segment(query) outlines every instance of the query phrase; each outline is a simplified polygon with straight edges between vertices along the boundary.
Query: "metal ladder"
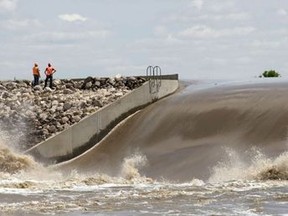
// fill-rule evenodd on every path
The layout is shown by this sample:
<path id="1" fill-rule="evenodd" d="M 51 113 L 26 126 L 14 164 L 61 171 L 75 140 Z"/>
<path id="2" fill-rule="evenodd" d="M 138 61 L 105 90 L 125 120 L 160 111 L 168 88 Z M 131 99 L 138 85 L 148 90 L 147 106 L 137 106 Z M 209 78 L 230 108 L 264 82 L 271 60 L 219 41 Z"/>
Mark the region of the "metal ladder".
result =
<path id="1" fill-rule="evenodd" d="M 159 92 L 159 88 L 161 87 L 161 68 L 158 66 L 148 66 L 146 70 L 146 77 L 148 78 L 149 82 L 149 90 L 151 94 L 154 94 Z"/>

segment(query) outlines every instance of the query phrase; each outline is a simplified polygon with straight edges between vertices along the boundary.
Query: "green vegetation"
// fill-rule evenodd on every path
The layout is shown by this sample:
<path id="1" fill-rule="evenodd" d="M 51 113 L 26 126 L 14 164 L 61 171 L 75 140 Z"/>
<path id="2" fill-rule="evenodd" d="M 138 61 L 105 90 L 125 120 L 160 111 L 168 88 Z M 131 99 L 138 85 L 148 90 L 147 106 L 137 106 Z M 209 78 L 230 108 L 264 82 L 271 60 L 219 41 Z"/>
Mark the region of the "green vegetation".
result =
<path id="1" fill-rule="evenodd" d="M 262 73 L 263 74 L 259 76 L 261 77 L 280 77 L 281 75 L 277 72 L 274 70 L 268 70 L 270 71 L 265 71 Z"/>

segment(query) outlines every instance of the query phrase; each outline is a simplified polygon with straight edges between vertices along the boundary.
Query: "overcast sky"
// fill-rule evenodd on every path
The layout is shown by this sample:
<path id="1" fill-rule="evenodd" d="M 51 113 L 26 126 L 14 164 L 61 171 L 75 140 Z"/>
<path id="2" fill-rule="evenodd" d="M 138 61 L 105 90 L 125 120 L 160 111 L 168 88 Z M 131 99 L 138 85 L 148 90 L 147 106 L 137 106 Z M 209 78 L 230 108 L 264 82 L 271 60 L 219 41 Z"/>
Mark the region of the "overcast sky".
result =
<path id="1" fill-rule="evenodd" d="M 120 74 L 124 76 L 139 75 L 144 75 L 148 65 L 160 65 L 163 74 L 179 73 L 180 79 L 237 79 L 241 78 L 248 79 L 256 77 L 266 70 L 274 69 L 284 77 L 288 77 L 288 1 L 284 0 L 0 0 L 0 79 L 26 78 L 32 79 L 32 67 L 34 62 L 38 63 L 42 73 L 49 61 L 57 70 L 54 78 L 70 78 L 92 76 L 96 77 Z"/>

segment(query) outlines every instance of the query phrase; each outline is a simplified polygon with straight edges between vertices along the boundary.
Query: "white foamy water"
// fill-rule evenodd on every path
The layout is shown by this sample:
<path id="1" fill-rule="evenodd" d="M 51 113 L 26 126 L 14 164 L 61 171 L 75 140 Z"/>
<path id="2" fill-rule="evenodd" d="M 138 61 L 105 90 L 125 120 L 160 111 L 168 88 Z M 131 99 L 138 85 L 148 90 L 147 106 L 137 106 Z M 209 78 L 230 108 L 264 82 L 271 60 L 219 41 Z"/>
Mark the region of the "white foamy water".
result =
<path id="1" fill-rule="evenodd" d="M 0 194 L 1 200 L 0 208 L 1 212 L 11 215 L 72 215 L 93 215 L 97 214 L 110 215 L 149 215 L 158 214 L 162 215 L 166 214 L 175 215 L 248 215 L 259 215 L 282 214 L 286 213 L 288 200 L 287 193 L 287 182 L 277 182 L 235 181 L 211 184 L 205 183 L 199 185 L 194 183 L 195 180 L 190 183 L 180 184 L 161 182 L 153 182 L 131 183 L 117 179 L 113 181 L 105 183 L 95 183 L 103 180 L 102 177 L 90 177 L 86 179 L 78 178 L 56 183 L 55 185 L 50 182 L 19 182 L 14 185 L 10 184 L 5 186 L 1 185 L 1 190 Z M 21 188 L 14 187 L 21 184 L 28 186 Z"/>
<path id="2" fill-rule="evenodd" d="M 119 176 L 113 177 L 100 173 L 87 176 L 78 174 L 76 170 L 64 175 L 58 171 L 38 165 L 34 162 L 30 164 L 33 168 L 11 173 L 1 172 L 0 179 L 0 209 L 1 215 L 11 215 L 15 216 L 26 215 L 73 215 L 77 216 L 88 215 L 213 215 L 283 215 L 287 212 L 288 196 L 288 182 L 284 180 L 260 180 L 259 175 L 271 167 L 282 169 L 288 157 L 286 153 L 273 160 L 266 158 L 258 152 L 253 159 L 249 168 L 245 167 L 244 163 L 236 163 L 232 158 L 236 159 L 236 152 L 230 151 L 227 155 L 227 161 L 223 161 L 213 168 L 214 172 L 208 182 L 197 179 L 184 183 L 178 183 L 166 181 L 155 181 L 140 174 L 138 169 L 148 163 L 145 156 L 137 154 L 125 159 L 119 172 Z M 227 176 L 222 178 L 219 176 Z"/>
<path id="3" fill-rule="evenodd" d="M 235 151 L 231 149 L 226 149 L 227 155 L 225 160 L 217 164 L 212 170 L 212 174 L 210 178 L 209 177 L 209 182 L 219 182 L 235 180 L 243 179 L 248 180 L 288 180 L 288 152 L 285 152 L 273 159 L 271 158 L 267 158 L 260 150 L 252 149 L 248 152 L 250 153 L 244 157 L 243 153 L 239 154 Z"/>

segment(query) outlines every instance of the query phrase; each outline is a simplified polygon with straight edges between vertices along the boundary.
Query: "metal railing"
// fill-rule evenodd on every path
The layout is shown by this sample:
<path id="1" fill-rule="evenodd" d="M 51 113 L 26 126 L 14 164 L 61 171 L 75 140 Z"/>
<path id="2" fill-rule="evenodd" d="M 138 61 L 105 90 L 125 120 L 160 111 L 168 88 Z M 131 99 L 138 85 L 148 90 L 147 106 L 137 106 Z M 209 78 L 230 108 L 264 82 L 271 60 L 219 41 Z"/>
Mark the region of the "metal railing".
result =
<path id="1" fill-rule="evenodd" d="M 161 68 L 158 66 L 148 66 L 146 70 L 146 77 L 147 77 L 149 81 L 149 85 L 150 93 L 153 94 L 159 92 L 159 88 L 161 87 Z"/>

